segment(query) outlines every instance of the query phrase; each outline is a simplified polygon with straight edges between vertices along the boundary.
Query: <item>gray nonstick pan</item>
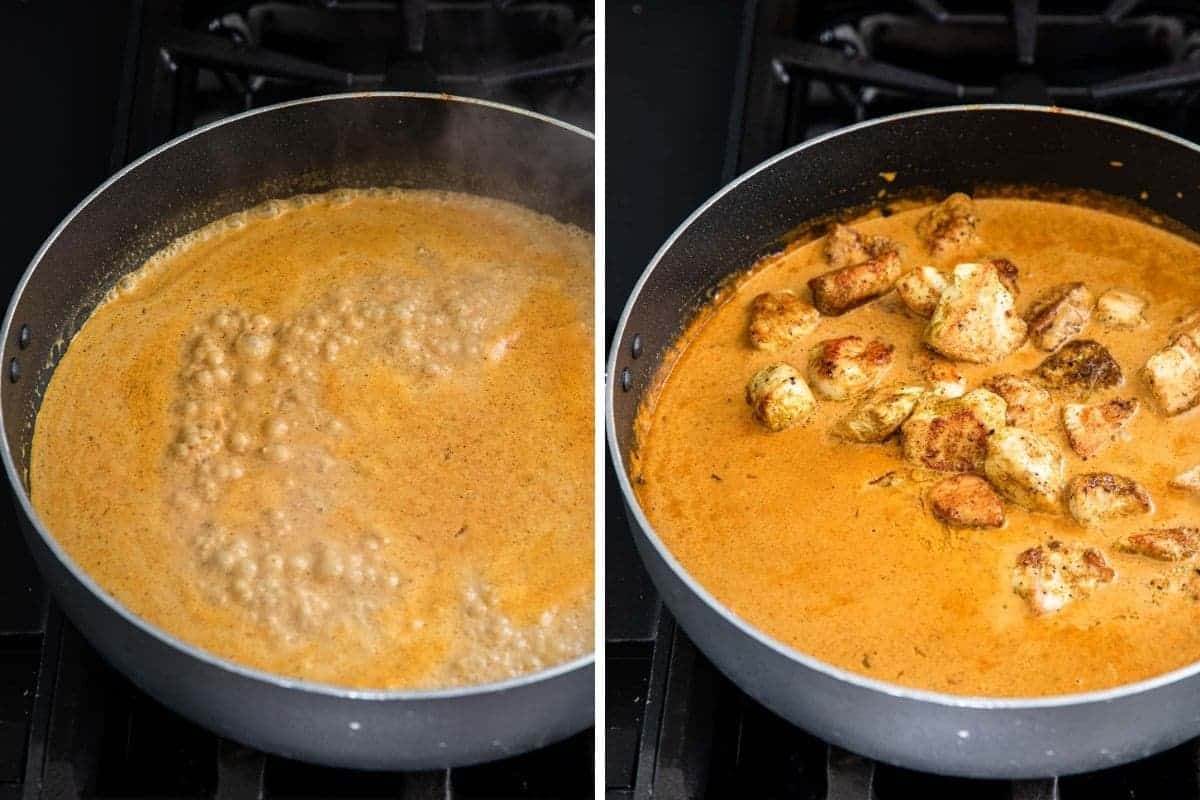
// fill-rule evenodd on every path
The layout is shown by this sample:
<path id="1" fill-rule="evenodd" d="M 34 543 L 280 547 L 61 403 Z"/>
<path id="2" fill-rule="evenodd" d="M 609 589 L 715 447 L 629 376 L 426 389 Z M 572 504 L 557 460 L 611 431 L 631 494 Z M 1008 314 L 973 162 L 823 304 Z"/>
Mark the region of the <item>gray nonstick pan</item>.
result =
<path id="1" fill-rule="evenodd" d="M 1098 770 L 1153 754 L 1200 734 L 1200 662 L 1141 682 L 1093 693 L 1022 699 L 954 696 L 898 686 L 838 669 L 774 640 L 731 612 L 689 575 L 662 542 L 640 508 L 629 481 L 626 461 L 635 443 L 634 418 L 666 350 L 713 286 L 775 248 L 796 225 L 851 207 L 870 205 L 881 186 L 880 172 L 898 172 L 889 193 L 933 187 L 945 192 L 974 190 L 982 184 L 1056 186 L 1096 191 L 1143 204 L 1146 210 L 1200 231 L 1200 204 L 1187 199 L 1200 184 L 1200 149 L 1195 144 L 1136 124 L 1094 114 L 1031 106 L 963 106 L 904 114 L 854 126 L 802 144 L 758 166 L 718 192 L 678 228 L 647 267 L 628 302 L 615 333 L 607 369 L 606 409 L 609 443 L 637 547 L 660 594 L 687 633 L 714 664 L 754 699 L 796 724 L 845 749 L 908 768 L 951 775 L 998 778 L 1031 778 Z"/>
<path id="2" fill-rule="evenodd" d="M 512 201 L 588 230 L 593 228 L 594 142 L 590 134 L 549 118 L 497 104 L 440 95 L 373 93 L 322 97 L 257 110 L 204 127 L 168 143 L 126 167 L 84 200 L 55 230 L 35 256 L 12 298 L 2 329 L 5 378 L 0 396 L 4 463 L 27 542 L 54 597 L 71 621 L 107 660 L 159 701 L 219 734 L 284 756 L 331 765 L 371 769 L 430 769 L 497 759 L 533 749 L 583 730 L 593 721 L 593 656 L 507 681 L 440 691 L 362 691 L 286 679 L 237 665 L 181 642 L 133 615 L 76 566 L 39 520 L 29 501 L 28 462 L 34 421 L 42 394 L 63 348 L 115 281 L 177 236 L 264 200 L 341 187 L 396 186 L 452 190 Z"/>

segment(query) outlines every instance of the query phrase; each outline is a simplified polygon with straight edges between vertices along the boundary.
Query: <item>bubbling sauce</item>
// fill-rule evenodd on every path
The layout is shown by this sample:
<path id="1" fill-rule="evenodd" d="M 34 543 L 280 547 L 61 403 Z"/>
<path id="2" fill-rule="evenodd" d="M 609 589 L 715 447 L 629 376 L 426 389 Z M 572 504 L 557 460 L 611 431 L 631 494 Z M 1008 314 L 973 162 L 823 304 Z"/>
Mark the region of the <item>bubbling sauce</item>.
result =
<path id="1" fill-rule="evenodd" d="M 774 638 L 838 667 L 897 684 L 962 695 L 1037 696 L 1107 688 L 1159 674 L 1200 660 L 1200 610 L 1194 590 L 1182 590 L 1196 562 L 1167 563 L 1119 551 L 1113 542 L 1138 530 L 1200 525 L 1200 496 L 1170 487 L 1171 478 L 1200 463 L 1200 411 L 1165 417 L 1137 371 L 1170 339 L 1173 326 L 1200 303 L 1200 246 L 1130 218 L 1072 205 L 999 198 L 978 200 L 979 242 L 959 252 L 934 257 L 916 231 L 926 207 L 852 223 L 864 235 L 881 235 L 900 243 L 905 272 L 930 263 L 947 272 L 957 263 L 1007 257 L 1020 269 L 1017 311 L 1023 313 L 1043 291 L 1062 282 L 1083 281 L 1096 295 L 1120 287 L 1148 300 L 1145 326 L 1112 330 L 1093 320 L 1082 336 L 1101 340 L 1125 372 L 1124 385 L 1102 396 L 1136 397 L 1143 408 L 1123 438 L 1085 463 L 1069 448 L 1058 409 L 1028 424 L 1062 448 L 1070 474 L 1111 471 L 1136 478 L 1154 498 L 1154 513 L 1085 528 L 1065 513 L 1031 512 L 1007 502 L 1007 525 L 995 530 L 954 529 L 929 514 L 926 497 L 932 477 L 903 460 L 896 439 L 879 444 L 853 444 L 831 435 L 836 424 L 855 404 L 822 400 L 807 422 L 774 434 L 754 421 L 744 398 L 748 378 L 767 364 L 784 361 L 803 366 L 817 341 L 851 335 L 884 340 L 897 348 L 889 383 L 921 382 L 929 353 L 920 343 L 925 321 L 910 316 L 893 293 L 838 317 L 824 317 L 814 333 L 775 353 L 753 349 L 747 332 L 753 300 L 761 292 L 804 289 L 807 280 L 829 270 L 821 240 L 800 243 L 765 261 L 721 293 L 682 334 L 640 416 L 632 470 L 637 497 L 654 529 L 687 570 L 735 613 Z M 1082 543 L 1107 552 L 1117 579 L 1056 613 L 1037 615 L 1014 590 L 1012 574 L 1018 553 L 1052 539 Z M 1027 373 L 1048 355 L 1029 345 L 997 364 L 958 364 L 972 390 L 997 373 Z"/>
<path id="2" fill-rule="evenodd" d="M 235 661 L 286 676 L 370 688 L 435 688 L 504 679 L 568 660 L 592 648 L 592 237 L 511 204 L 451 193 L 399 190 L 346 190 L 271 202 L 220 221 L 175 242 L 118 284 L 70 343 L 51 380 L 36 421 L 31 470 L 32 501 L 49 530 L 81 566 L 129 609 L 173 635 Z"/>

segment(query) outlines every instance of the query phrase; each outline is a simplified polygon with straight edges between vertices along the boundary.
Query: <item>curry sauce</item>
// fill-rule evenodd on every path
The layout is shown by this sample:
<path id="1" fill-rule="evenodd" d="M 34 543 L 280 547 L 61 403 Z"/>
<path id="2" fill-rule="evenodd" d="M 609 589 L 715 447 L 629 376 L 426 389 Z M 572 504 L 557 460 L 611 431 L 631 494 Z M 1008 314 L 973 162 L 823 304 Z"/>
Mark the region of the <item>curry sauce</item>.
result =
<path id="1" fill-rule="evenodd" d="M 803 367 L 820 341 L 854 335 L 895 348 L 889 383 L 927 381 L 926 321 L 911 313 L 893 292 L 838 316 L 822 316 L 814 331 L 771 353 L 753 347 L 749 331 L 756 296 L 783 289 L 806 295 L 805 284 L 830 269 L 821 240 L 800 243 L 761 263 L 718 296 L 683 333 L 639 415 L 633 481 L 640 504 L 663 542 L 699 582 L 740 617 L 780 641 L 838 667 L 910 687 L 976 696 L 1038 696 L 1101 689 L 1160 674 L 1200 659 L 1200 604 L 1186 585 L 1196 570 L 1192 561 L 1170 563 L 1121 550 L 1114 542 L 1142 530 L 1200 525 L 1200 495 L 1170 485 L 1174 477 L 1200 464 L 1200 411 L 1166 417 L 1138 370 L 1169 341 L 1175 324 L 1200 304 L 1200 248 L 1183 238 L 1127 217 L 1075 205 L 997 198 L 977 200 L 978 236 L 954 252 L 934 253 L 918 231 L 928 207 L 853 222 L 864 237 L 884 237 L 898 243 L 905 273 L 928 264 L 947 272 L 960 263 L 1003 257 L 1019 270 L 1017 312 L 1024 313 L 1048 288 L 1081 281 L 1097 296 L 1117 288 L 1146 299 L 1145 325 L 1109 328 L 1093 318 L 1081 336 L 1101 342 L 1124 373 L 1120 385 L 1098 392 L 1094 400 L 1137 399 L 1142 409 L 1116 441 L 1085 462 L 1070 446 L 1059 411 L 1066 400 L 1056 394 L 1054 410 L 1024 423 L 1062 450 L 1068 475 L 1110 471 L 1135 478 L 1153 499 L 1150 513 L 1084 527 L 1063 510 L 1031 510 L 1007 501 L 1003 527 L 973 530 L 944 524 L 928 508 L 932 483 L 945 476 L 907 462 L 897 436 L 876 444 L 853 443 L 833 434 L 854 403 L 821 399 L 805 421 L 775 433 L 754 419 L 745 397 L 748 378 L 777 361 Z M 1014 589 L 1013 570 L 1021 554 L 1052 541 L 1076 542 L 1106 553 L 1113 581 L 1054 613 L 1036 613 Z M 1028 343 L 996 363 L 956 363 L 971 390 L 1002 373 L 1033 374 L 1048 354 Z"/>
<path id="2" fill-rule="evenodd" d="M 171 245 L 121 281 L 75 336 L 52 376 L 36 421 L 31 470 L 32 500 L 45 526 L 84 570 L 134 613 L 191 644 L 247 665 L 286 676 L 370 688 L 431 688 L 499 680 L 565 661 L 592 650 L 593 533 L 592 237 L 508 203 L 449 193 L 397 190 L 350 190 L 273 202 L 219 221 Z"/>

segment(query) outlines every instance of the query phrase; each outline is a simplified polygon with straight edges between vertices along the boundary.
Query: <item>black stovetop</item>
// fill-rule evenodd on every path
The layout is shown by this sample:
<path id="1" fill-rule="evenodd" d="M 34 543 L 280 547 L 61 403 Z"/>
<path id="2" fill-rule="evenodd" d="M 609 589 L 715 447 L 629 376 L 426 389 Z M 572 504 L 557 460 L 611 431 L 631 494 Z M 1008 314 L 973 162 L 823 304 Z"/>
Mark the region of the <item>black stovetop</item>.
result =
<path id="1" fill-rule="evenodd" d="M 243 2 L 224 0 L 132 0 L 126 9 L 41 0 L 5 10 L 0 66 L 29 78 L 14 98 L 27 125 L 14 142 L 25 158 L 13 168 L 32 188 L 20 223 L 0 234 L 6 288 L 12 289 L 36 247 L 62 215 L 107 174 L 158 144 L 208 121 L 275 102 L 331 92 L 367 89 L 443 91 L 525 106 L 591 129 L 594 117 L 593 4 L 574 0 L 545 2 L 454 0 Z M 534 753 L 486 765 L 427 773 L 366 773 L 316 767 L 256 752 L 197 727 L 145 696 L 103 662 L 47 598 L 23 542 L 8 499 L 0 504 L 0 799 L 91 798 L 573 798 L 592 797 L 595 740 L 591 730 Z"/>
<path id="2" fill-rule="evenodd" d="M 747 0 L 740 4 L 610 3 L 608 7 L 607 160 L 607 322 L 609 335 L 640 272 L 673 229 L 722 184 L 786 147 L 855 122 L 912 109 L 967 102 L 1050 103 L 1107 112 L 1200 140 L 1200 4 L 1179 2 L 1041 2 L 1039 25 L 1029 25 L 1038 2 L 978 3 L 931 0 L 792 2 Z M 855 798 L 1200 798 L 1200 740 L 1137 763 L 1084 776 L 1020 783 L 957 780 L 903 770 L 840 751 L 786 722 L 742 694 L 700 654 L 662 606 L 635 553 L 611 464 L 607 476 L 607 784 L 609 798 Z"/>

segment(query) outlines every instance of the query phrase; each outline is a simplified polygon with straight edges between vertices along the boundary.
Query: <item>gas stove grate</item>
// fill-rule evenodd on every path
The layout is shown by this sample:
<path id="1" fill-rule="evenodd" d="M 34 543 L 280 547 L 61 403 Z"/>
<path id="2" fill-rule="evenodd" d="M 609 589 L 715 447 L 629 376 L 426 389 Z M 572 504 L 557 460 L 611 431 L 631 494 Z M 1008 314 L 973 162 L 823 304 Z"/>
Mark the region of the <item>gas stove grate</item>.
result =
<path id="1" fill-rule="evenodd" d="M 663 798 L 705 798 L 742 797 L 817 800 L 899 800 L 915 797 L 931 800 L 971 797 L 981 800 L 1130 800 L 1158 798 L 1197 800 L 1200 796 L 1200 740 L 1132 764 L 1079 776 L 1030 781 L 984 781 L 936 776 L 885 765 L 831 746 L 771 713 L 736 688 L 709 663 L 664 611 L 654 641 L 609 644 L 608 673 L 610 677 L 607 791 L 608 800 Z"/>
<path id="2" fill-rule="evenodd" d="M 187 721 L 143 694 L 105 663 L 56 609 L 49 609 L 43 634 L 0 635 L 0 800 L 40 800 L 44 798 L 91 798 L 95 800 L 164 799 L 265 800 L 272 798 L 394 798 L 398 800 L 460 800 L 589 797 L 594 749 L 590 731 L 530 754 L 474 767 L 419 773 L 368 773 L 314 766 L 268 755 L 219 737 Z"/>
<path id="3" fill-rule="evenodd" d="M 536 110 L 591 129 L 594 99 L 594 20 L 591 3 L 572 0 L 533 2 L 518 0 L 347 0 L 325 3 L 264 1 L 201 4 L 165 0 L 145 5 L 126 150 L 119 154 L 122 162 L 201 124 L 239 112 L 290 99 L 335 92 L 385 90 L 442 92 L 485 98 Z"/>
<path id="4" fill-rule="evenodd" d="M 743 86 L 744 105 L 736 110 L 727 169 L 729 178 L 790 145 L 849 124 L 914 108 L 972 102 L 1014 102 L 1061 105 L 1107 112 L 1168 129 L 1200 136 L 1195 111 L 1200 94 L 1200 7 L 1183 3 L 1118 0 L 1099 12 L 1093 3 L 1010 0 L 1008 13 L 996 13 L 995 4 L 956 3 L 951 9 L 934 0 L 903 0 L 882 4 L 852 2 L 799 4 L 762 0 L 754 4 L 754 39 Z"/>

